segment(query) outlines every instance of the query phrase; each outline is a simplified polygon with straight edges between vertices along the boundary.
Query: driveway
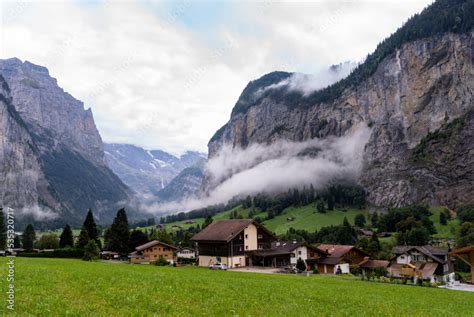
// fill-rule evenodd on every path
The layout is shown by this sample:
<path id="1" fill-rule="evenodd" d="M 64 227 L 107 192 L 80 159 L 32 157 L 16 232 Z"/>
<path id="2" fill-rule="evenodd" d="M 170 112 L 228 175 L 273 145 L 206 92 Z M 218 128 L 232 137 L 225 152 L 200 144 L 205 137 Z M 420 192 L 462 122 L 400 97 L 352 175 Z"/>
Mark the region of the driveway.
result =
<path id="1" fill-rule="evenodd" d="M 229 269 L 229 271 L 238 272 L 250 272 L 255 273 L 274 274 L 276 273 L 281 269 L 277 268 L 268 267 L 252 266 L 247 266 L 245 267 L 244 267 Z"/>

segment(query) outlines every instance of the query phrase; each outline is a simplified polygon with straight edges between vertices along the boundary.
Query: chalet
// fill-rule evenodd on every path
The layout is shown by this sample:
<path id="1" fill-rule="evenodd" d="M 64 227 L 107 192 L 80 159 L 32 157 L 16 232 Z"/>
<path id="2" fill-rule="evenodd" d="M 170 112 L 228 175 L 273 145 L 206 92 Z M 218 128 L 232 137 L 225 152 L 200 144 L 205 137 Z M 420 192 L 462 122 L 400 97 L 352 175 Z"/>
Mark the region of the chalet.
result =
<path id="1" fill-rule="evenodd" d="M 129 257 L 131 263 L 148 264 L 155 262 L 161 258 L 166 259 L 169 263 L 173 263 L 176 261 L 176 257 L 175 252 L 179 249 L 174 246 L 167 244 L 157 240 L 153 240 L 145 244 L 136 247 L 135 251 L 131 253 Z"/>
<path id="2" fill-rule="evenodd" d="M 199 266 L 208 266 L 217 263 L 222 263 L 232 268 L 253 265 L 251 252 L 253 251 L 270 249 L 272 245 L 277 239 L 272 233 L 252 219 L 233 219 L 231 220 L 223 220 L 213 222 L 200 232 L 194 236 L 191 240 L 198 243 L 198 248 L 199 258 L 198 262 Z"/>
<path id="3" fill-rule="evenodd" d="M 314 260 L 326 255 L 326 253 L 315 247 L 302 242 L 292 241 L 277 241 L 272 243 L 270 249 L 266 249 L 251 251 L 249 253 L 252 257 L 252 261 L 253 265 L 257 265 L 275 267 L 282 267 L 292 265 L 296 265 L 298 258 L 306 262 L 309 260 Z"/>
<path id="4" fill-rule="evenodd" d="M 362 275 L 367 275 L 367 273 L 375 271 L 377 269 L 381 268 L 388 269 L 390 262 L 391 261 L 370 259 L 369 257 L 366 257 L 363 261 L 358 264 L 362 271 Z"/>
<path id="5" fill-rule="evenodd" d="M 191 248 L 185 247 L 183 247 L 178 250 L 176 254 L 178 259 L 180 258 L 187 259 L 195 259 L 196 257 L 196 250 Z"/>
<path id="6" fill-rule="evenodd" d="M 395 277 L 420 278 L 433 282 L 440 281 L 448 282 L 449 281 L 454 280 L 454 270 L 452 262 L 449 255 L 449 248 L 433 247 L 428 245 L 426 246 L 396 246 L 393 250 L 395 257 L 388 268 L 389 274 Z"/>
<path id="7" fill-rule="evenodd" d="M 315 259 L 311 259 L 307 260 L 309 267 L 317 267 L 321 274 L 350 273 L 350 265 L 362 263 L 369 255 L 366 252 L 353 246 L 349 245 L 320 244 L 317 248 L 328 255 Z"/>

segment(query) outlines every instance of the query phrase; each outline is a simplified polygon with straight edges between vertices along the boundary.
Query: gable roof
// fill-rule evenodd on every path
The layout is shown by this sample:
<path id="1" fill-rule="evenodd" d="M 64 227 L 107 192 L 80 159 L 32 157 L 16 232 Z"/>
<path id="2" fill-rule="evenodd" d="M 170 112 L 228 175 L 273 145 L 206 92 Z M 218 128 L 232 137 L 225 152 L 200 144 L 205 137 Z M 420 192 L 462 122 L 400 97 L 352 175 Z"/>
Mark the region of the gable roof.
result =
<path id="1" fill-rule="evenodd" d="M 258 228 L 262 229 L 272 236 L 274 236 L 272 233 L 252 219 L 233 219 L 231 220 L 224 220 L 214 221 L 201 231 L 195 235 L 191 239 L 192 241 L 203 242 L 228 242 L 238 235 L 241 232 L 251 224 L 253 224 Z"/>
<path id="2" fill-rule="evenodd" d="M 167 247 L 177 250 L 178 248 L 174 246 L 164 243 L 158 240 L 154 240 L 139 246 L 135 248 L 137 252 L 138 251 L 141 251 L 154 246 L 160 244 Z"/>
<path id="3" fill-rule="evenodd" d="M 378 267 L 382 267 L 387 268 L 390 264 L 390 262 L 385 260 L 379 260 L 367 259 L 363 261 L 358 265 L 362 268 L 371 269 L 373 269 Z"/>
<path id="4" fill-rule="evenodd" d="M 368 256 L 369 254 L 362 250 L 354 246 L 350 245 L 346 245 L 326 244 L 320 244 L 318 247 L 319 249 L 328 253 L 330 257 L 342 257 L 347 253 L 353 250 L 355 250 L 363 254 Z"/>
<path id="5" fill-rule="evenodd" d="M 320 254 L 325 255 L 326 253 L 316 247 L 310 245 L 304 242 L 286 241 L 278 241 L 276 242 L 272 242 L 270 249 L 263 249 L 259 250 L 251 251 L 251 253 L 259 256 L 268 256 L 285 255 L 293 253 L 293 251 L 300 247 L 304 246 Z"/>
<path id="6" fill-rule="evenodd" d="M 393 249 L 393 253 L 397 254 L 395 255 L 405 254 L 412 250 L 415 250 L 431 258 L 437 262 L 439 263 L 443 263 L 447 262 L 443 259 L 445 258 L 441 258 L 438 256 L 447 256 L 449 252 L 448 248 L 437 247 L 433 247 L 428 245 L 426 246 L 395 246 Z"/>

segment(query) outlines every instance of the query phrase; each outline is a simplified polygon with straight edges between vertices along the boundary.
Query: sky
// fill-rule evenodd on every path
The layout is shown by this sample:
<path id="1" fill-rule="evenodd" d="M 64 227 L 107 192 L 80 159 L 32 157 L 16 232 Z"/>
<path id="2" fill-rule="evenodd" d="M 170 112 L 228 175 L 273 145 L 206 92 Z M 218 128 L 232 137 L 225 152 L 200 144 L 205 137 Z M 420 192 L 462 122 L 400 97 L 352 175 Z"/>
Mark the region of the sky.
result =
<path id="1" fill-rule="evenodd" d="M 207 144 L 213 133 L 228 121 L 233 107 L 248 82 L 274 70 L 319 74 L 331 65 L 343 62 L 360 62 L 373 50 L 379 42 L 392 33 L 406 20 L 432 2 L 427 0 L 315 1 L 191 1 L 187 0 L 165 1 L 134 1 L 91 0 L 87 1 L 1 1 L 0 58 L 17 57 L 47 67 L 60 86 L 92 109 L 96 124 L 104 141 L 111 143 L 129 143 L 149 149 L 161 149 L 177 155 L 189 150 L 207 151 Z"/>

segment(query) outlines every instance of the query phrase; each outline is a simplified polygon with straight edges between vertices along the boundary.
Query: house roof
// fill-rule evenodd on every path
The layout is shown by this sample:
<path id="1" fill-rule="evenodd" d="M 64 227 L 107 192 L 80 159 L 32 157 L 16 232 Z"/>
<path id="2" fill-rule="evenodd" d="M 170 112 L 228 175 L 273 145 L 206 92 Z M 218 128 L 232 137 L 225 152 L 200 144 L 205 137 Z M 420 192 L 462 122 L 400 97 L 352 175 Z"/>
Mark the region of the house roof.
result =
<path id="1" fill-rule="evenodd" d="M 265 231 L 269 234 L 273 236 L 273 234 L 265 228 L 257 223 L 252 219 L 234 219 L 230 220 L 221 220 L 213 222 L 207 226 L 207 227 L 191 238 L 192 241 L 227 242 L 231 240 L 251 224 L 253 224 L 259 228 L 263 229 Z"/>
<path id="2" fill-rule="evenodd" d="M 380 260 L 367 259 L 362 262 L 358 265 L 362 268 L 371 269 L 379 267 L 383 267 L 386 268 L 390 265 L 390 261 Z"/>
<path id="3" fill-rule="evenodd" d="M 144 244 L 137 247 L 136 246 L 136 251 L 141 251 L 154 246 L 160 244 L 173 249 L 177 250 L 178 248 L 174 246 L 164 243 L 158 240 L 154 240 Z"/>
<path id="4" fill-rule="evenodd" d="M 455 255 L 468 254 L 473 251 L 474 251 L 474 245 L 470 245 L 470 246 L 465 247 L 452 250 L 453 251 L 449 252 L 449 255 Z"/>
<path id="5" fill-rule="evenodd" d="M 395 255 L 405 254 L 412 250 L 415 250 L 431 258 L 437 262 L 440 263 L 445 263 L 446 261 L 438 256 L 447 256 L 449 252 L 448 248 L 437 247 L 427 246 L 395 246 L 393 249 L 393 253 L 397 254 Z"/>
<path id="6" fill-rule="evenodd" d="M 355 247 L 356 246 L 349 245 L 345 245 L 325 244 L 320 244 L 318 247 L 319 249 L 328 253 L 329 253 L 330 257 L 342 257 L 347 253 L 354 249 L 361 253 L 362 253 L 368 256 L 369 254 L 362 250 Z"/>

